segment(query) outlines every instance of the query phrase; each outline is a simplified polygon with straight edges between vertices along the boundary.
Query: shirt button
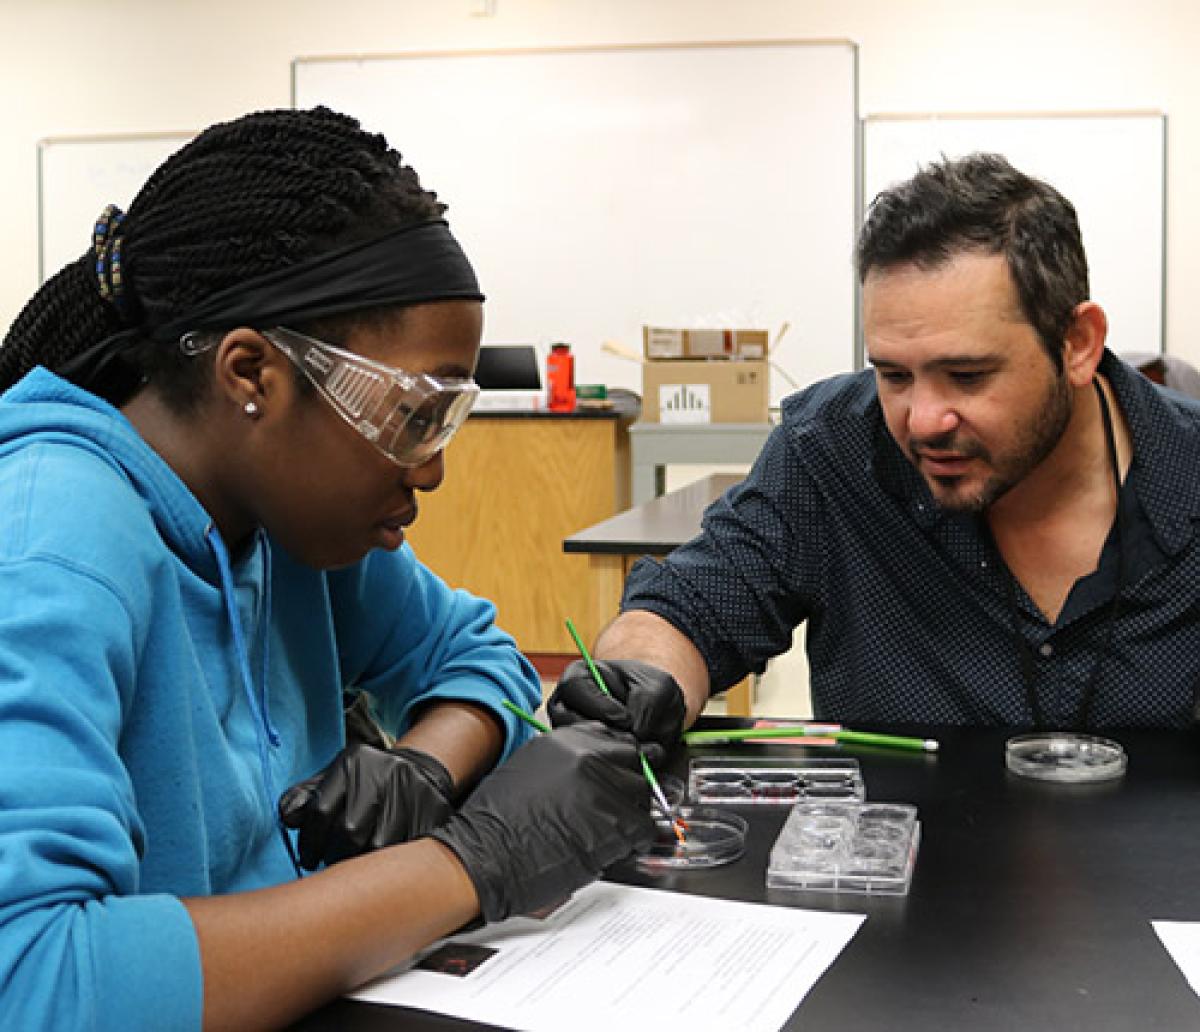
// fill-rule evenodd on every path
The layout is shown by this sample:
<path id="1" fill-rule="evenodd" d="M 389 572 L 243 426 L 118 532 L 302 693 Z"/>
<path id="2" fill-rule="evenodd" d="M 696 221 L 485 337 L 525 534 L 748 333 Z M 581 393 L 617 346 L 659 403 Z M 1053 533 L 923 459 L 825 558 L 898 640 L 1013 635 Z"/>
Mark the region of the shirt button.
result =
<path id="1" fill-rule="evenodd" d="M 1039 653 L 1044 657 L 1048 658 L 1053 654 L 1054 650 L 1052 645 L 1048 642 L 1045 642 L 1039 648 Z"/>

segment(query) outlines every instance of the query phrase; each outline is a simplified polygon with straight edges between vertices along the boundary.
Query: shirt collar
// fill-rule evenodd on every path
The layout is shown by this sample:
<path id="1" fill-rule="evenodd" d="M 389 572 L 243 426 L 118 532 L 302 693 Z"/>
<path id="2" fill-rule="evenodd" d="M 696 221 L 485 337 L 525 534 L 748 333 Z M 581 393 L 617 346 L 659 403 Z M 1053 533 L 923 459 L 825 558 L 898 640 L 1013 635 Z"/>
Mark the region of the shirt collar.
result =
<path id="1" fill-rule="evenodd" d="M 1106 350 L 1099 370 L 1109 380 L 1129 427 L 1133 449 L 1133 461 L 1139 472 L 1133 483 L 1143 510 L 1163 548 L 1171 554 L 1178 552 L 1193 536 L 1195 523 L 1200 519 L 1200 478 L 1193 473 L 1200 468 L 1200 434 L 1195 431 L 1200 418 L 1200 403 L 1161 388 Z"/>

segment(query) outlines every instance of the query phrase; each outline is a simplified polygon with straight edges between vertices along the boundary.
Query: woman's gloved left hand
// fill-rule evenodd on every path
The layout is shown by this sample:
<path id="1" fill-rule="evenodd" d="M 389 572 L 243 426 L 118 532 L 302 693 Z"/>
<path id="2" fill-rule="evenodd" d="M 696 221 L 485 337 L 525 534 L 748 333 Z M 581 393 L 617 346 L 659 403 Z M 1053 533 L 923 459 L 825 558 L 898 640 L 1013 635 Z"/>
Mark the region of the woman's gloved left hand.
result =
<path id="1" fill-rule="evenodd" d="M 405 746 L 386 750 L 358 742 L 345 747 L 324 770 L 286 790 L 279 800 L 279 812 L 285 826 L 297 830 L 300 865 L 311 870 L 390 845 L 419 838 L 445 823 L 454 811 L 452 778 L 444 766 L 431 755 Z"/>

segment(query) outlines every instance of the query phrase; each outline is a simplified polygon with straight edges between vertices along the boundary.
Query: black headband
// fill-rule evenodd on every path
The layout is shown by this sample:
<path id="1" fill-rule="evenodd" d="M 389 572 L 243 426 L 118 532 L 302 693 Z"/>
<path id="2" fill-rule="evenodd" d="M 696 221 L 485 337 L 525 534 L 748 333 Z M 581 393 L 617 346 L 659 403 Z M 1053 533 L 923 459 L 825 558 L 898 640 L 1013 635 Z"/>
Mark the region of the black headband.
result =
<path id="1" fill-rule="evenodd" d="M 373 307 L 458 299 L 484 301 L 471 265 L 443 219 L 405 226 L 384 236 L 355 244 L 242 282 L 209 296 L 184 315 L 144 332 L 151 340 L 169 344 L 191 330 L 224 329 L 242 325 L 265 327 L 302 321 Z"/>
<path id="2" fill-rule="evenodd" d="M 443 219 L 406 225 L 381 237 L 359 242 L 242 282 L 210 295 L 184 314 L 164 324 L 133 326 L 96 344 L 55 370 L 86 388 L 109 364 L 146 339 L 169 346 L 189 331 L 227 329 L 239 326 L 264 327 L 301 323 L 308 320 L 380 306 L 400 306 L 444 300 L 484 300 L 471 265 Z"/>

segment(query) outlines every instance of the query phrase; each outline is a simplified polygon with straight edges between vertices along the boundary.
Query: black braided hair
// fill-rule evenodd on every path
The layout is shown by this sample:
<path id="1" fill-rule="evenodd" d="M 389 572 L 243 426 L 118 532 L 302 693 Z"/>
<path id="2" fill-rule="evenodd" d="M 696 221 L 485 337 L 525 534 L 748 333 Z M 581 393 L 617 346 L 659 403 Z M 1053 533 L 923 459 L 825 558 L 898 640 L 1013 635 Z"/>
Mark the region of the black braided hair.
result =
<path id="1" fill-rule="evenodd" d="M 439 216 L 445 209 L 381 135 L 365 132 L 353 118 L 324 109 L 259 111 L 209 128 L 166 160 L 146 181 L 120 224 L 123 272 L 137 314 L 124 314 L 100 296 L 93 249 L 65 267 L 37 291 L 13 323 L 0 349 L 0 390 L 10 386 L 37 364 L 53 369 L 126 326 L 127 321 L 151 326 L 168 322 L 216 291 L 412 222 Z M 145 378 L 173 405 L 186 410 L 201 392 L 210 366 L 183 355 L 178 347 L 144 344 L 135 351 L 136 376 L 117 385 L 84 385 L 118 403 Z M 340 319 L 344 330 L 358 321 L 375 321 L 387 313 L 362 312 Z"/>

